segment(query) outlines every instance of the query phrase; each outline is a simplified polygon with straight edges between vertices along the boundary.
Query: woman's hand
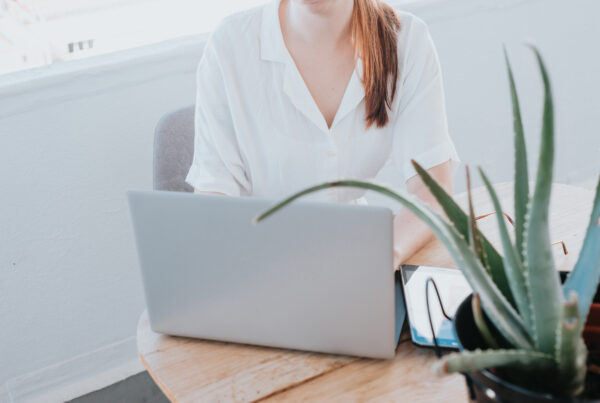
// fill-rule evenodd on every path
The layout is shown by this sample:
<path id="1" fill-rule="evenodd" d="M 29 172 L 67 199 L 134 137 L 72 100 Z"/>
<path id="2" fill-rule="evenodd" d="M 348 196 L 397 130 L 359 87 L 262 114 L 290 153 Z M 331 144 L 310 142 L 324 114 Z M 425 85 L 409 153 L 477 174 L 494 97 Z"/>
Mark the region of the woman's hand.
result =
<path id="1" fill-rule="evenodd" d="M 396 269 L 424 246 L 432 239 L 434 235 L 427 225 L 406 208 L 401 208 L 394 217 L 394 268 Z M 417 174 L 406 181 L 407 192 L 415 195 L 420 199 L 428 204 L 436 211 L 442 213 L 442 209 Z M 440 183 L 448 193 L 452 194 L 452 177 L 451 160 L 428 169 L 429 174 Z"/>

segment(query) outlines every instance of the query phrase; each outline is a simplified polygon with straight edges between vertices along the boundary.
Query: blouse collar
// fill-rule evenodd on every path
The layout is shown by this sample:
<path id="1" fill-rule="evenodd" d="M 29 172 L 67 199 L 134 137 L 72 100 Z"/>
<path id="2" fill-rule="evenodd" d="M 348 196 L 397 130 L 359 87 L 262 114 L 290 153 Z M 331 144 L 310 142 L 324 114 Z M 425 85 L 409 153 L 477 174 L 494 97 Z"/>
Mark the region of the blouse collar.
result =
<path id="1" fill-rule="evenodd" d="M 281 0 L 274 0 L 264 7 L 261 25 L 260 42 L 260 49 L 261 59 L 286 64 L 286 72 L 284 78 L 284 91 L 299 110 L 325 133 L 330 130 L 302 78 L 285 44 L 280 24 L 279 13 L 279 7 Z M 359 57 L 354 71 L 350 79 L 331 127 L 332 128 L 343 118 L 351 112 L 358 106 L 365 96 L 364 88 L 361 79 L 363 71 L 362 61 Z"/>
<path id="2" fill-rule="evenodd" d="M 289 53 L 286 48 L 281 29 L 278 12 L 279 8 L 280 0 L 273 0 L 264 7 L 261 25 L 260 43 L 261 59 L 266 60 L 284 63 L 289 62 Z"/>

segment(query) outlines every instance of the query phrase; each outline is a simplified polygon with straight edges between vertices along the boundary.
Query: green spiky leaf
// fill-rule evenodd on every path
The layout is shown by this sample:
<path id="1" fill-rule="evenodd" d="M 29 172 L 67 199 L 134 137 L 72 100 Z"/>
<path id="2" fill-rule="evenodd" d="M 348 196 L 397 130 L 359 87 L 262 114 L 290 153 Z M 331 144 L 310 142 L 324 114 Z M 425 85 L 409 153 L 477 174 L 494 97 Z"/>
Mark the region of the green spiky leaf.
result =
<path id="1" fill-rule="evenodd" d="M 544 353 L 555 354 L 555 333 L 560 320 L 560 308 L 562 304 L 562 293 L 558 273 L 555 267 L 552 254 L 549 227 L 549 204 L 552 185 L 554 152 L 554 124 L 553 105 L 551 88 L 546 68 L 539 52 L 534 48 L 543 80 L 545 94 L 543 118 L 542 135 L 535 188 L 526 225 L 526 247 L 525 251 L 527 276 L 536 282 L 536 287 L 530 287 L 533 318 L 532 322 L 535 328 L 536 341 L 538 349 Z"/>
<path id="2" fill-rule="evenodd" d="M 587 353 L 587 349 L 581 335 L 581 319 L 578 308 L 577 297 L 576 292 L 571 292 L 567 300 L 563 305 L 562 310 L 561 320 L 557 334 L 556 360 L 558 365 L 558 369 L 560 384 L 559 388 L 564 394 L 573 396 L 582 393 L 587 369 L 586 363 Z"/>
<path id="3" fill-rule="evenodd" d="M 499 345 L 492 333 L 485 319 L 485 316 L 481 306 L 480 295 L 475 293 L 472 297 L 471 302 L 473 314 L 473 318 L 477 328 L 479 332 L 489 347 L 496 349 L 498 349 Z"/>
<path id="4" fill-rule="evenodd" d="M 508 72 L 513 114 L 515 161 L 514 200 L 515 228 L 515 234 L 516 248 L 522 262 L 524 260 L 524 228 L 529 200 L 529 194 L 528 171 L 526 147 L 523 124 L 521 118 L 520 105 L 513 73 L 506 50 L 504 48 L 505 59 Z"/>
<path id="5" fill-rule="evenodd" d="M 472 198 L 471 187 L 470 170 L 468 166 L 466 168 L 467 190 L 468 199 L 469 217 L 468 239 L 473 251 L 489 274 L 491 270 L 484 249 L 482 245 L 481 234 L 478 228 L 475 215 Z"/>
<path id="6" fill-rule="evenodd" d="M 525 269 L 515 248 L 512 244 L 510 238 L 498 197 L 490 181 L 485 174 L 483 170 L 479 167 L 479 172 L 487 189 L 494 206 L 496 212 L 497 222 L 504 253 L 503 257 L 505 270 L 511 290 L 516 302 L 519 311 L 534 340 L 536 339 L 533 323 L 531 301 L 530 285 L 525 275 Z"/>
<path id="7" fill-rule="evenodd" d="M 529 350 L 500 350 L 484 350 L 464 351 L 460 353 L 452 353 L 444 357 L 439 361 L 434 364 L 434 372 L 438 374 L 443 374 L 459 372 L 465 373 L 489 368 L 510 367 L 510 366 L 541 370 L 551 369 L 556 366 L 555 360 L 551 355 Z"/>
<path id="8" fill-rule="evenodd" d="M 600 177 L 596 189 L 592 212 L 587 230 L 585 239 L 578 259 L 571 273 L 564 284 L 563 291 L 565 298 L 573 291 L 578 295 L 579 313 L 582 318 L 586 318 L 588 313 L 600 281 Z"/>
<path id="9" fill-rule="evenodd" d="M 435 179 L 420 165 L 416 161 L 412 160 L 412 164 L 420 178 L 443 209 L 447 217 L 452 223 L 456 229 L 463 237 L 468 238 L 468 217 L 462 209 Z M 499 289 L 512 306 L 516 307 L 505 273 L 502 257 L 484 235 L 480 234 L 484 251 L 486 256 L 491 276 L 494 282 Z"/>

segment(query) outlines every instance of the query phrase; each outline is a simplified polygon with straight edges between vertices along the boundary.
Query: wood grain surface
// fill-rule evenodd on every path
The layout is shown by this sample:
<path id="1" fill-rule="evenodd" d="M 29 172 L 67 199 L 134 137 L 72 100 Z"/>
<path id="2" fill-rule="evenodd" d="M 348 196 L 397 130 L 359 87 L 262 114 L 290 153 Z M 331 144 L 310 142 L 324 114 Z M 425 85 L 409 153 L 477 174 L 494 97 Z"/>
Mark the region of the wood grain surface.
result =
<path id="1" fill-rule="evenodd" d="M 364 401 L 441 402 L 467 402 L 464 380 L 457 375 L 440 378 L 433 375 L 430 368 L 435 359 L 432 351 L 414 347 L 408 340 L 408 334 L 404 332 L 394 360 L 378 360 L 321 354 L 166 336 L 153 332 L 150 328 L 147 316 L 145 312 L 138 322 L 137 342 L 140 358 L 154 380 L 171 401 L 177 402 L 326 401 L 360 402 Z M 566 256 L 559 245 L 554 246 L 554 254 L 559 270 L 571 270 L 581 247 L 591 210 L 593 195 L 592 191 L 556 183 L 553 187 L 550 222 L 553 241 L 564 241 L 569 252 Z M 432 240 L 407 263 L 433 266 L 456 267 L 438 240 Z M 476 214 L 482 215 L 493 211 L 490 199 L 481 187 L 473 191 Z M 479 220 L 480 227 L 493 244 L 499 247 L 495 215 Z M 495 184 L 504 210 L 512 216 L 512 184 Z M 462 193 L 454 198 L 465 207 L 466 196 Z"/>

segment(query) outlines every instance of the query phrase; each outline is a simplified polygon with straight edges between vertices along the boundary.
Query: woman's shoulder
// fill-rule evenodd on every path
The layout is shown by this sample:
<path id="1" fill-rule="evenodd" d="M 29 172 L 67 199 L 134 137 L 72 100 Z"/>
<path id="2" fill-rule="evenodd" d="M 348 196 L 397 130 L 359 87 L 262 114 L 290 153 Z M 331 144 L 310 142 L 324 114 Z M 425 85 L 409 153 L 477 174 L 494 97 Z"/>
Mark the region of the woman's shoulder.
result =
<path id="1" fill-rule="evenodd" d="M 227 53 L 241 49 L 248 49 L 248 46 L 256 42 L 255 38 L 259 37 L 262 16 L 265 5 L 262 5 L 234 13 L 222 19 L 217 26 L 211 33 L 208 41 L 216 48 Z"/>
<path id="2" fill-rule="evenodd" d="M 400 21 L 400 29 L 398 35 L 398 44 L 401 49 L 406 47 L 411 43 L 421 41 L 425 39 L 429 40 L 429 28 L 426 22 L 417 16 L 407 11 L 396 10 L 396 13 Z"/>
<path id="3" fill-rule="evenodd" d="M 431 64 L 437 56 L 436 50 L 427 23 L 420 18 L 409 12 L 403 11 L 396 11 L 400 21 L 400 27 L 397 44 L 399 61 L 401 66 L 401 75 L 409 71 L 411 66 L 421 66 Z"/>
<path id="4" fill-rule="evenodd" d="M 400 21 L 400 29 L 397 42 L 399 69 L 399 78 L 397 83 L 400 96 L 396 99 L 398 107 L 403 103 L 408 102 L 422 87 L 422 83 L 436 78 L 441 71 L 435 46 L 429 31 L 429 28 L 425 21 L 411 13 L 403 11 L 396 11 Z"/>

